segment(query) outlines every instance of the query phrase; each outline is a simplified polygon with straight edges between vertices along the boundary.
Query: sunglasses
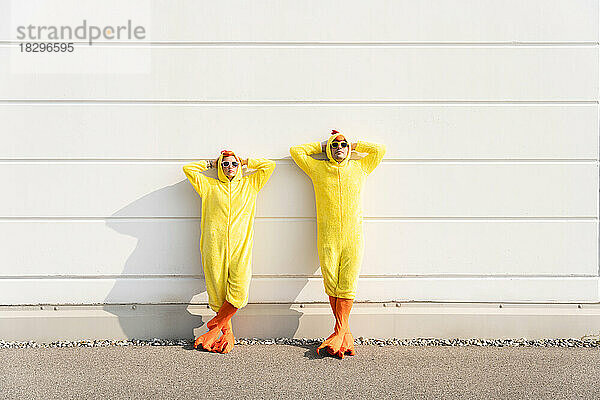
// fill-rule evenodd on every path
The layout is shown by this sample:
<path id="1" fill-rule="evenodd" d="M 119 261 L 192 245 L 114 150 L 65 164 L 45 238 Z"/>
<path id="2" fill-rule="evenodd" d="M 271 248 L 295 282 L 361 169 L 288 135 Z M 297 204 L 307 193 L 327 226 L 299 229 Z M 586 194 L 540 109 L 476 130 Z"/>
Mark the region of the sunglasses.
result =
<path id="1" fill-rule="evenodd" d="M 348 143 L 344 141 L 345 142 L 339 142 L 335 141 L 331 143 L 331 147 L 334 148 L 338 148 L 338 144 L 341 148 L 344 148 L 348 146 Z"/>
<path id="2" fill-rule="evenodd" d="M 238 166 L 238 162 L 234 161 L 232 162 L 227 161 L 223 161 L 222 163 L 221 161 L 221 165 L 225 167 L 228 167 L 230 163 L 231 163 L 232 167 L 236 167 Z"/>

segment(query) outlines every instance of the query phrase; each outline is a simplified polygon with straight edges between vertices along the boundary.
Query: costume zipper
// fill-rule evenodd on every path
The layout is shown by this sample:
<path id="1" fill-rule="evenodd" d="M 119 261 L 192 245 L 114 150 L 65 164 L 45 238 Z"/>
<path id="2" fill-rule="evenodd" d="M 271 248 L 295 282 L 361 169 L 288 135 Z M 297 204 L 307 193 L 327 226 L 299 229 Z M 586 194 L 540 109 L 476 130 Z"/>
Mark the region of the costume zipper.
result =
<path id="1" fill-rule="evenodd" d="M 339 199 L 340 221 L 339 220 L 340 226 L 340 233 L 342 241 L 343 239 L 343 232 L 342 234 L 343 226 L 343 220 L 342 193 L 341 176 L 339 163 L 336 167 L 337 168 L 338 178 L 338 184 L 339 190 L 338 195 Z M 340 274 L 338 270 L 337 278 L 338 276 L 337 283 L 337 287 L 339 287 L 340 282 L 339 284 Z"/>
<path id="2" fill-rule="evenodd" d="M 342 192 L 341 179 L 340 168 L 341 167 L 337 166 L 338 177 L 339 195 L 340 218 L 340 225 L 344 224 L 343 223 L 343 217 Z"/>
<path id="3" fill-rule="evenodd" d="M 227 263 L 229 269 L 230 259 L 230 232 L 231 210 L 231 181 L 228 181 L 228 212 L 227 233 Z"/>

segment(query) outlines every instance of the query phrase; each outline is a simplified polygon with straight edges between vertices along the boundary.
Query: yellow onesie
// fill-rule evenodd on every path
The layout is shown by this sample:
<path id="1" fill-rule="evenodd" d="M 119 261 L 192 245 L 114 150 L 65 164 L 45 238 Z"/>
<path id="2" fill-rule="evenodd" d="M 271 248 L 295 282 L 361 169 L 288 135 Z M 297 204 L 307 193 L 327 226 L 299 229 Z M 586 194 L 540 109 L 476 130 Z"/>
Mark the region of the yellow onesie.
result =
<path id="1" fill-rule="evenodd" d="M 200 173 L 209 168 L 205 160 L 184 165 L 183 170 L 195 189 L 202 198 L 201 232 L 200 247 L 210 307 L 217 313 L 225 300 L 238 309 L 244 307 L 248 301 L 248 293 L 251 276 L 251 265 L 255 208 L 257 194 L 270 177 L 275 167 L 275 162 L 265 159 L 248 158 L 248 168 L 258 170 L 250 175 L 242 176 L 241 160 L 237 157 L 239 164 L 235 177 L 230 181 L 222 171 L 221 162 L 224 155 L 220 155 L 217 163 L 218 179 L 210 178 Z"/>
<path id="2" fill-rule="evenodd" d="M 359 160 L 350 160 L 351 150 L 341 163 L 336 162 L 331 154 L 330 145 L 337 135 L 331 135 L 327 142 L 326 153 L 329 160 L 316 160 L 309 155 L 322 153 L 321 143 L 315 142 L 291 147 L 290 152 L 292 157 L 297 164 L 312 180 L 316 198 L 317 220 L 317 249 L 326 293 L 330 296 L 349 299 L 354 299 L 356 295 L 357 280 L 361 265 L 364 246 L 362 230 L 363 213 L 362 208 L 362 189 L 366 178 L 382 160 L 386 150 L 384 145 L 362 141 L 357 142 L 356 151 L 369 154 Z M 349 144 L 348 136 L 344 135 Z"/>

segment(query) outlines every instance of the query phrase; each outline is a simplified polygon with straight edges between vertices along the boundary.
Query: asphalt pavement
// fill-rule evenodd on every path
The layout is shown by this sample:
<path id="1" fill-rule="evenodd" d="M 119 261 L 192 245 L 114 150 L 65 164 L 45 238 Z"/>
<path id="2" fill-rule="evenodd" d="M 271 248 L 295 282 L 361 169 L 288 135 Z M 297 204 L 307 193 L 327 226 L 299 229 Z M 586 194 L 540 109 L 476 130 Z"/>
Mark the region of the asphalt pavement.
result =
<path id="1" fill-rule="evenodd" d="M 228 354 L 216 354 L 195 350 L 188 346 L 137 346 L 121 347 L 0 349 L 0 397 L 4 399 L 142 399 L 199 399 L 461 399 L 600 399 L 600 348 L 517 347 L 492 347 L 390 346 L 356 345 L 357 355 L 341 359 L 318 356 L 312 345 L 238 345 Z"/>

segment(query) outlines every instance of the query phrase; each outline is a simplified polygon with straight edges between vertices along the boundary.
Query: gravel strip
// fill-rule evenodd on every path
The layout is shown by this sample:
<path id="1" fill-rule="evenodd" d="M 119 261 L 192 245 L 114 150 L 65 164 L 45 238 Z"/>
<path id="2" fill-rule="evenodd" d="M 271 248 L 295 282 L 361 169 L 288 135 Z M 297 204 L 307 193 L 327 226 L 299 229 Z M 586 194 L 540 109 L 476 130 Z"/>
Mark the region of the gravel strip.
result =
<path id="1" fill-rule="evenodd" d="M 586 339 L 556 338 L 529 340 L 525 338 L 513 339 L 461 339 L 457 338 L 449 339 L 424 338 L 404 339 L 377 339 L 360 337 L 355 339 L 355 344 L 360 345 L 389 346 L 469 346 L 512 347 L 600 347 L 600 337 Z M 194 341 L 189 339 L 163 339 L 155 338 L 150 340 L 133 339 L 129 340 L 90 340 L 68 341 L 57 341 L 46 343 L 40 343 L 33 341 L 8 341 L 0 340 L 0 348 L 48 348 L 81 347 L 135 346 L 192 346 Z M 319 345 L 325 338 L 305 339 L 277 338 L 271 339 L 249 338 L 236 338 L 235 345 Z"/>

